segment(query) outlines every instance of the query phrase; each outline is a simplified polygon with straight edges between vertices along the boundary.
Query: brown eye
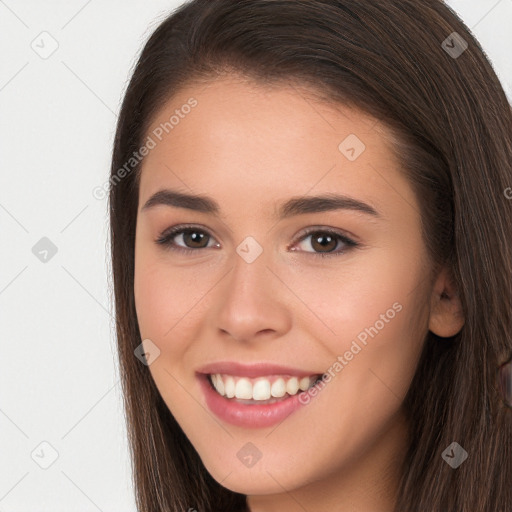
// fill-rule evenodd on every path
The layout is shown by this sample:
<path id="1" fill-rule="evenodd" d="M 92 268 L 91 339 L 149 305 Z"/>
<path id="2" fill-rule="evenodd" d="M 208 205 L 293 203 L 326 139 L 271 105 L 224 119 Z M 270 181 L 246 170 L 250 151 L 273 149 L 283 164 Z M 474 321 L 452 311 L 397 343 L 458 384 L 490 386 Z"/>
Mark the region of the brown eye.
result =
<path id="1" fill-rule="evenodd" d="M 312 246 L 316 251 L 323 252 L 330 252 L 336 248 L 338 241 L 335 237 L 329 234 L 317 234 L 312 237 Z"/>
<path id="2" fill-rule="evenodd" d="M 189 229 L 191 230 L 183 230 L 183 240 L 186 246 L 192 248 L 201 248 L 206 247 L 209 239 L 208 235 L 201 231 L 195 230 Z M 206 240 L 206 245 L 204 244 Z"/>
<path id="3" fill-rule="evenodd" d="M 210 235 L 204 230 L 194 227 L 188 227 L 178 226 L 165 231 L 164 231 L 156 241 L 156 243 L 177 251 L 192 251 L 198 249 L 205 249 L 209 247 L 208 244 L 211 239 Z"/>
<path id="4" fill-rule="evenodd" d="M 313 252 L 314 255 L 321 256 L 333 256 L 343 254 L 349 250 L 359 245 L 359 244 L 342 234 L 331 230 L 323 229 L 313 229 L 302 236 L 299 242 L 303 244 L 309 238 L 312 240 L 306 245 L 310 245 L 313 249 L 313 251 L 302 250 L 304 252 Z M 341 245 L 341 250 L 337 250 L 335 249 Z"/>

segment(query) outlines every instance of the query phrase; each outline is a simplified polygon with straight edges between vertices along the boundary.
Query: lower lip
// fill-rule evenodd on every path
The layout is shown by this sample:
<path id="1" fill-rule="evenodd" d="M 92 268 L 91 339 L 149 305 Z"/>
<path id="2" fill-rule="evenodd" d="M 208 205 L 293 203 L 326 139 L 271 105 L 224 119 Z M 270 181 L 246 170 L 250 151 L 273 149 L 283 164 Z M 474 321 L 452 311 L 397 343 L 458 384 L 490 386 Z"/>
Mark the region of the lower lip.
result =
<path id="1" fill-rule="evenodd" d="M 303 405 L 299 400 L 300 393 L 278 402 L 262 405 L 243 404 L 222 396 L 214 390 L 206 374 L 199 374 L 198 379 L 205 395 L 206 403 L 210 410 L 218 417 L 228 423 L 238 426 L 249 428 L 262 428 L 272 426 L 281 422 Z"/>

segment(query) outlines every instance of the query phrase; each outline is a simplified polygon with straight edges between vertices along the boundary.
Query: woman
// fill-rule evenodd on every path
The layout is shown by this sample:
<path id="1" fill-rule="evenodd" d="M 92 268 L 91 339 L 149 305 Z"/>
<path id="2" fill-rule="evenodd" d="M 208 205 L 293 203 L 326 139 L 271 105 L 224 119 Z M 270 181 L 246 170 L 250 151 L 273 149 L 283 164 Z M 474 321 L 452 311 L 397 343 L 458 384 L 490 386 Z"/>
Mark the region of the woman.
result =
<path id="1" fill-rule="evenodd" d="M 197 0 L 184 4 L 160 24 L 143 49 L 126 92 L 117 127 L 110 183 L 111 239 L 118 342 L 137 502 L 140 511 L 345 510 L 364 512 L 447 511 L 496 512 L 512 510 L 512 411 L 507 406 L 508 362 L 511 356 L 512 204 L 506 191 L 512 184 L 512 111 L 499 81 L 477 41 L 451 9 L 438 0 L 367 1 L 351 0 Z"/>

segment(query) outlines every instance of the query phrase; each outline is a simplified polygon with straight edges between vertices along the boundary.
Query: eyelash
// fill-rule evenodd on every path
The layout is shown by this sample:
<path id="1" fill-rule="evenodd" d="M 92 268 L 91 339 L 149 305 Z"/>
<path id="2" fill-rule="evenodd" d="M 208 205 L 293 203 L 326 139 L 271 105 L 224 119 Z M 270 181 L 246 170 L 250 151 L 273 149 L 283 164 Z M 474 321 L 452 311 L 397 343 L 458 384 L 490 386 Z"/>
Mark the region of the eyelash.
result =
<path id="1" fill-rule="evenodd" d="M 176 235 L 184 233 L 188 231 L 195 231 L 203 233 L 210 237 L 212 236 L 205 230 L 192 225 L 178 225 L 163 232 L 155 242 L 159 245 L 166 246 L 166 248 L 179 253 L 188 253 L 206 249 L 207 247 L 192 249 L 194 248 L 185 248 L 170 242 Z M 318 252 L 308 253 L 323 258 L 328 257 L 339 256 L 344 254 L 350 250 L 359 246 L 360 244 L 340 233 L 331 229 L 325 228 L 310 228 L 300 237 L 296 243 L 300 243 L 305 239 L 312 234 L 318 233 L 327 234 L 344 243 L 346 248 L 342 250 L 333 251 L 324 253 Z M 309 251 L 300 251 L 307 253 Z"/>

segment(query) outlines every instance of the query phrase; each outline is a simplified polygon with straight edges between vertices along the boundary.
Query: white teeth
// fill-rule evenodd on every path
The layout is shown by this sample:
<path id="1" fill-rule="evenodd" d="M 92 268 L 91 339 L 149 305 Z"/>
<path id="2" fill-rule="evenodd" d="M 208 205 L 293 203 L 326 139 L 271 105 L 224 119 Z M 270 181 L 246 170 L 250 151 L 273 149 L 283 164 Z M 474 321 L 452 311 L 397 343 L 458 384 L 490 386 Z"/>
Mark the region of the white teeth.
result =
<path id="1" fill-rule="evenodd" d="M 297 377 L 293 377 L 287 381 L 286 386 L 287 393 L 291 395 L 295 395 L 298 392 L 299 388 L 299 383 Z"/>
<path id="2" fill-rule="evenodd" d="M 266 379 L 261 379 L 256 382 L 253 386 L 252 395 L 253 393 L 252 400 L 268 400 L 271 395 L 271 387 L 270 382 Z"/>
<path id="3" fill-rule="evenodd" d="M 221 376 L 216 376 L 216 382 L 214 382 L 214 385 L 217 390 L 219 393 L 220 394 L 224 396 L 226 394 L 225 391 L 225 385 L 223 379 L 219 377 Z"/>
<path id="4" fill-rule="evenodd" d="M 308 377 L 303 377 L 299 382 L 299 387 L 302 391 L 306 391 L 309 387 L 310 383 L 310 378 Z"/>
<path id="5" fill-rule="evenodd" d="M 283 378 L 279 378 L 272 384 L 271 389 L 271 393 L 272 397 L 277 397 L 275 398 L 283 397 L 286 393 L 286 387 L 285 382 Z"/>
<path id="6" fill-rule="evenodd" d="M 300 390 L 305 391 L 310 388 L 317 378 L 313 375 L 300 378 L 294 377 L 279 377 L 272 382 L 267 378 L 250 379 L 245 377 L 236 377 L 228 375 L 212 374 L 210 376 L 212 384 L 219 394 L 228 398 L 235 398 L 245 400 L 265 401 L 271 398 L 282 398 L 287 394 L 291 396 L 296 395 Z"/>
<path id="7" fill-rule="evenodd" d="M 228 377 L 224 380 L 225 392 L 226 396 L 229 398 L 233 398 L 235 395 L 235 382 L 233 378 L 234 377 Z M 218 375 L 217 382 L 219 379 L 220 375 Z"/>
<path id="8" fill-rule="evenodd" d="M 235 394 L 236 398 L 243 399 L 253 399 L 253 387 L 249 379 L 245 378 L 240 378 L 236 384 L 235 389 Z"/>

